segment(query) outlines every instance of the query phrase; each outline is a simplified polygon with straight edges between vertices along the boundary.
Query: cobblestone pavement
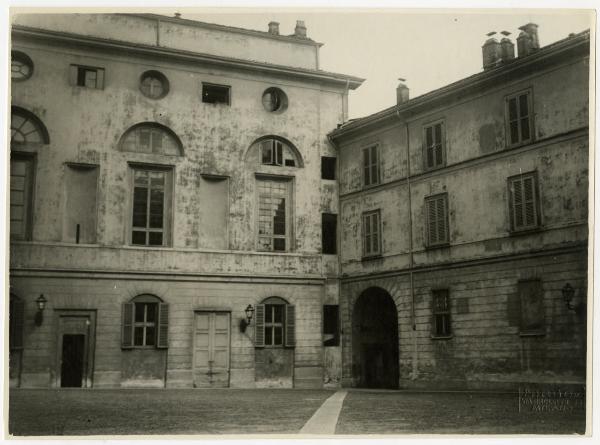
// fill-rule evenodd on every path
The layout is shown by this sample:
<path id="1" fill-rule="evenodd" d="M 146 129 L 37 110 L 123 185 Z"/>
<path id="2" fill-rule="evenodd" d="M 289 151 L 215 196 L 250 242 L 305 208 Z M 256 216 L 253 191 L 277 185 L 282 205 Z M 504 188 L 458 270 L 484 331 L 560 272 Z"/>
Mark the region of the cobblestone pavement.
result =
<path id="1" fill-rule="evenodd" d="M 334 392 L 329 390 L 243 389 L 203 390 L 145 390 L 39 390 L 19 389 L 10 391 L 9 408 L 9 431 L 15 435 L 112 435 L 143 434 L 147 435 L 202 434 L 297 434 L 319 408 Z M 455 393 L 423 393 L 399 391 L 349 390 L 337 421 L 336 434 L 413 434 L 417 433 L 490 434 L 562 434 L 583 433 L 585 429 L 585 415 L 583 411 L 520 412 L 517 394 Z"/>

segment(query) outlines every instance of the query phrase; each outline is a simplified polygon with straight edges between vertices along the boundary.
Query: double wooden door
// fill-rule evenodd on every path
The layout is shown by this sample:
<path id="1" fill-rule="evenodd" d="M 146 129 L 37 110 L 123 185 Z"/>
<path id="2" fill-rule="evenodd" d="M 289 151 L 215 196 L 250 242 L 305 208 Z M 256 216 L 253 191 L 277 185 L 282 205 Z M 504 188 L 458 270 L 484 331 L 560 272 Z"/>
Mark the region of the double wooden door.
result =
<path id="1" fill-rule="evenodd" d="M 199 311 L 195 313 L 193 348 L 193 373 L 194 387 L 229 387 L 230 356 L 230 312 Z"/>

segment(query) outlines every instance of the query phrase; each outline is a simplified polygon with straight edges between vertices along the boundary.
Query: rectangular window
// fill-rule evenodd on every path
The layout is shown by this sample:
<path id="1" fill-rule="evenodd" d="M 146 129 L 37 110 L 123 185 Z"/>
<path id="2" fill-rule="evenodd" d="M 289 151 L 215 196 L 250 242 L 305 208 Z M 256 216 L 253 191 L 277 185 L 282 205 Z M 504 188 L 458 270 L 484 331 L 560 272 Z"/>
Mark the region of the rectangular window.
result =
<path id="1" fill-rule="evenodd" d="M 141 301 L 127 302 L 122 305 L 122 348 L 141 348 L 145 347 L 168 348 L 168 333 L 169 311 L 168 304 L 150 301 L 144 296 Z"/>
<path id="2" fill-rule="evenodd" d="M 380 210 L 368 212 L 363 214 L 363 257 L 367 257 L 376 256 L 381 254 L 381 235 Z"/>
<path id="3" fill-rule="evenodd" d="M 339 305 L 323 305 L 323 346 L 339 346 L 340 335 L 339 328 Z"/>
<path id="4" fill-rule="evenodd" d="M 321 159 L 321 175 L 322 179 L 331 180 L 336 180 L 336 157 L 330 157 L 322 156 Z"/>
<path id="5" fill-rule="evenodd" d="M 322 213 L 322 254 L 336 254 L 337 250 L 337 214 Z"/>
<path id="6" fill-rule="evenodd" d="M 268 139 L 260 142 L 261 152 L 261 163 L 264 165 L 270 165 L 281 166 L 283 163 L 283 145 L 280 141 L 273 139 Z"/>
<path id="7" fill-rule="evenodd" d="M 10 164 L 10 235 L 11 239 L 26 240 L 31 238 L 31 219 L 32 197 L 33 175 L 33 158 L 29 156 L 12 154 Z"/>
<path id="8" fill-rule="evenodd" d="M 520 335 L 544 335 L 545 320 L 542 283 L 540 280 L 523 280 L 518 282 L 518 289 L 520 305 Z"/>
<path id="9" fill-rule="evenodd" d="M 290 194 L 291 184 L 289 180 L 271 179 L 257 179 L 258 197 L 258 249 L 264 251 L 275 251 L 284 252 L 290 250 L 291 246 L 291 238 L 290 234 L 291 220 L 291 205 Z"/>
<path id="10" fill-rule="evenodd" d="M 153 169 L 133 168 L 133 199 L 131 243 L 135 245 L 150 246 L 168 246 L 168 235 L 170 199 L 171 171 Z"/>
<path id="11" fill-rule="evenodd" d="M 427 226 L 427 238 L 428 246 L 443 245 L 449 243 L 448 216 L 448 205 L 447 194 L 442 194 L 425 198 L 425 202 Z"/>
<path id="12" fill-rule="evenodd" d="M 445 165 L 445 145 L 444 122 L 442 121 L 424 127 L 424 135 L 425 167 L 427 169 L 433 169 Z"/>
<path id="13" fill-rule="evenodd" d="M 506 108 L 505 115 L 507 130 L 507 145 L 511 147 L 520 145 L 533 141 L 532 108 L 531 91 L 525 91 L 506 97 Z"/>
<path id="14" fill-rule="evenodd" d="M 255 307 L 255 334 L 254 343 L 255 347 L 295 347 L 295 306 L 282 303 L 272 303 L 270 304 L 257 304 Z M 275 297 L 267 300 L 279 299 Z"/>
<path id="15" fill-rule="evenodd" d="M 157 303 L 135 303 L 134 330 L 134 346 L 154 346 L 156 338 Z"/>
<path id="16" fill-rule="evenodd" d="M 265 332 L 265 346 L 283 346 L 284 324 L 284 305 L 271 305 L 267 304 L 265 307 L 265 322 L 264 326 Z"/>
<path id="17" fill-rule="evenodd" d="M 70 85 L 96 89 L 104 89 L 104 74 L 105 70 L 103 68 L 77 65 L 70 65 Z"/>
<path id="18" fill-rule="evenodd" d="M 363 154 L 363 182 L 365 187 L 379 184 L 380 180 L 379 165 L 379 145 L 373 145 L 362 150 Z"/>
<path id="19" fill-rule="evenodd" d="M 432 295 L 433 330 L 433 337 L 448 337 L 452 334 L 451 329 L 450 306 L 449 293 L 447 289 L 442 290 L 433 290 Z"/>
<path id="20" fill-rule="evenodd" d="M 535 172 L 531 172 L 518 175 L 508 178 L 509 207 L 511 224 L 511 231 L 518 231 L 536 229 L 539 225 L 539 206 L 537 180 L 537 176 Z"/>
<path id="21" fill-rule="evenodd" d="M 215 104 L 218 103 L 230 105 L 230 86 L 220 85 L 215 84 L 203 83 L 202 86 L 202 102 L 207 103 L 211 103 Z"/>

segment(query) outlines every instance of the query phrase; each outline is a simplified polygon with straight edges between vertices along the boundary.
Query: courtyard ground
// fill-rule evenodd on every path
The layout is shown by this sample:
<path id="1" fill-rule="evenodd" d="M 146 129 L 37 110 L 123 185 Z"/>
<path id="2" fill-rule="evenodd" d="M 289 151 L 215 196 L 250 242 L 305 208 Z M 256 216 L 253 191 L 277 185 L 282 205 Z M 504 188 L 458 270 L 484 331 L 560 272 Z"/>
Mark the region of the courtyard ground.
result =
<path id="1" fill-rule="evenodd" d="M 92 435 L 120 435 L 141 434 L 146 435 L 263 434 L 297 434 L 315 413 L 335 391 L 329 390 L 257 389 L 181 389 L 86 390 L 74 389 L 11 389 L 9 403 L 9 432 L 17 436 Z M 413 434 L 417 433 L 492 434 L 583 434 L 585 430 L 585 413 L 581 410 L 551 410 L 543 412 L 524 412 L 519 410 L 519 399 L 516 393 L 469 393 L 463 392 L 445 393 L 363 390 L 348 390 L 338 413 L 333 415 L 335 434 Z"/>

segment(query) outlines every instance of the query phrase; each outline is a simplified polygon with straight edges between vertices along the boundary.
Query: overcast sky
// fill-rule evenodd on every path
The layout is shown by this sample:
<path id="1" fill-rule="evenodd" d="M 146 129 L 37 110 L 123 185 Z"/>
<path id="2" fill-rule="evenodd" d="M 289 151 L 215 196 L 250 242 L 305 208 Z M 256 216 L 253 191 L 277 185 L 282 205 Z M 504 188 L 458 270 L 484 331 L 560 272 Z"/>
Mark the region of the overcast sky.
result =
<path id="1" fill-rule="evenodd" d="M 220 11 L 200 14 L 195 11 L 180 9 L 182 17 L 215 23 L 265 31 L 269 21 L 279 21 L 281 34 L 292 34 L 297 19 L 304 20 L 309 38 L 325 44 L 320 51 L 321 69 L 367 78 L 362 86 L 350 94 L 349 114 L 351 118 L 365 116 L 395 104 L 395 90 L 399 77 L 406 78 L 412 98 L 482 70 L 481 47 L 490 31 L 508 31 L 512 33 L 509 37 L 515 42 L 519 32 L 518 27 L 529 22 L 538 23 L 540 45 L 544 46 L 566 37 L 572 32 L 576 33 L 592 27 L 592 14 L 581 10 L 563 10 L 559 12 L 533 11 L 529 13 L 512 9 L 491 12 L 471 11 L 451 11 L 434 13 L 423 10 L 405 10 L 361 11 L 344 9 L 315 12 L 315 8 L 292 10 L 249 10 L 245 13 Z M 175 13 L 171 11 L 160 10 L 164 14 Z"/>

